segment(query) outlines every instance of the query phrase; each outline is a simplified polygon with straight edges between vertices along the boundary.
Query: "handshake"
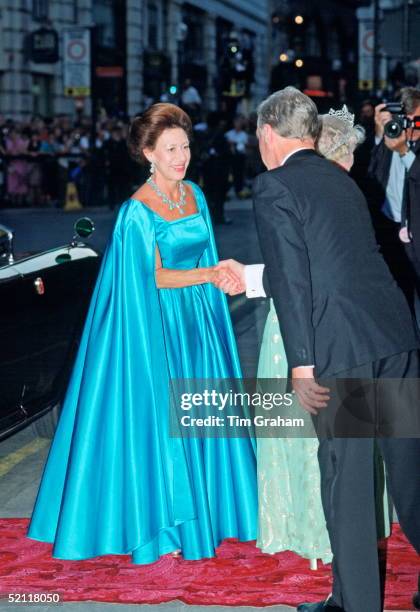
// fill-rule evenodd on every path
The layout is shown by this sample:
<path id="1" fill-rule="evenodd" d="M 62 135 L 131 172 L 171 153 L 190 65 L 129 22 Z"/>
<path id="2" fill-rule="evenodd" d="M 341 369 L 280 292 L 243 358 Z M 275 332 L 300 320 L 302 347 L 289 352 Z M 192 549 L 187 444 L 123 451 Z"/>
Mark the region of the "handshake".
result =
<path id="1" fill-rule="evenodd" d="M 245 280 L 245 265 L 232 259 L 231 259 L 221 261 L 215 266 L 209 269 L 209 281 L 224 292 L 232 296 L 244 293 L 246 289 Z"/>

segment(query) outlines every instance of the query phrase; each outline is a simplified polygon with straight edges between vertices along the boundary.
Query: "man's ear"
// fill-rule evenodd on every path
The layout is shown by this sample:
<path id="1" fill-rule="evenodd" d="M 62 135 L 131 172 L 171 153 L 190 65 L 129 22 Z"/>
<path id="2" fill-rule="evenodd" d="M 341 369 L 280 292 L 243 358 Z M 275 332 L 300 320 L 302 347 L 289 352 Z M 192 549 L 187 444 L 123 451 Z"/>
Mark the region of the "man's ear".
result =
<path id="1" fill-rule="evenodd" d="M 272 129 L 270 125 L 266 124 L 264 124 L 262 130 L 262 136 L 264 140 L 265 144 L 270 144 L 272 139 Z"/>

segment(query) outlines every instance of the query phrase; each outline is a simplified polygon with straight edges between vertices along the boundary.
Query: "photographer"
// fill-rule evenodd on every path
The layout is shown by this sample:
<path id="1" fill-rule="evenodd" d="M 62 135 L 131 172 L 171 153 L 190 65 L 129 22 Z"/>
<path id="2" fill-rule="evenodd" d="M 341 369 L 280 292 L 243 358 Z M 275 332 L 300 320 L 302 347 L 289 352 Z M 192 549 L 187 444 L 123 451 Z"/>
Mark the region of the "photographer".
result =
<path id="1" fill-rule="evenodd" d="M 420 89 L 408 87 L 401 90 L 400 108 L 393 114 L 388 111 L 389 105 L 381 104 L 375 107 L 375 146 L 373 150 L 369 171 L 376 184 L 376 220 L 377 236 L 384 256 L 394 276 L 412 305 L 416 304 L 417 318 L 420 324 L 420 310 L 418 304 L 420 289 L 420 131 L 418 122 L 413 122 L 414 118 L 420 116 Z"/>

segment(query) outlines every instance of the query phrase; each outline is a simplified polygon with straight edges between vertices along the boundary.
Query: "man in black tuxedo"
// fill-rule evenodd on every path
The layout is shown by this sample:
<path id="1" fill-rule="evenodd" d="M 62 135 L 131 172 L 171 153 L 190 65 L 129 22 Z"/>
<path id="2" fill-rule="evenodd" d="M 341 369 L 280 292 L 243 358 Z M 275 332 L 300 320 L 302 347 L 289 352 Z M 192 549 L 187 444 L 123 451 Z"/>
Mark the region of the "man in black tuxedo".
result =
<path id="1" fill-rule="evenodd" d="M 271 296 L 274 301 L 296 392 L 303 407 L 313 415 L 328 405 L 328 390 L 317 382 L 318 378 L 352 379 L 415 378 L 419 376 L 418 337 L 409 307 L 378 250 L 366 202 L 358 187 L 345 171 L 317 154 L 313 146 L 319 130 L 317 109 L 309 98 L 294 88 L 288 87 L 271 95 L 258 109 L 258 134 L 261 154 L 268 171 L 256 178 L 254 186 L 254 203 L 258 234 L 265 265 L 245 266 L 230 259 L 219 264 L 236 272 L 246 286 L 248 296 Z M 319 457 L 323 505 L 333 552 L 333 593 L 327 602 L 299 605 L 300 611 L 343 610 L 347 612 L 380 612 L 382 608 L 377 547 L 374 494 L 374 440 L 370 438 L 329 437 L 320 440 Z M 400 439 L 388 437 L 378 439 L 389 477 L 391 492 L 403 531 L 420 554 L 420 438 Z"/>

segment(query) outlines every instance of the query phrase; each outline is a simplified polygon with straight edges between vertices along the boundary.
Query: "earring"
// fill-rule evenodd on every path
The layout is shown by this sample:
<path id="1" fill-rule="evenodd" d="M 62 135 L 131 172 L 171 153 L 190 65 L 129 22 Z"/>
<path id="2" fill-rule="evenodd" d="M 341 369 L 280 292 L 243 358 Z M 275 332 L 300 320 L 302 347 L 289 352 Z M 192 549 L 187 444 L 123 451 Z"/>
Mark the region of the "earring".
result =
<path id="1" fill-rule="evenodd" d="M 154 162 L 151 162 L 150 165 L 150 174 L 154 174 L 155 170 L 155 166 Z"/>

